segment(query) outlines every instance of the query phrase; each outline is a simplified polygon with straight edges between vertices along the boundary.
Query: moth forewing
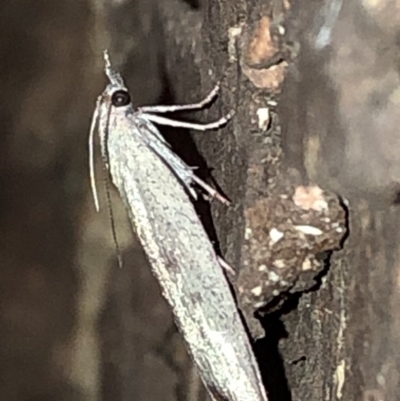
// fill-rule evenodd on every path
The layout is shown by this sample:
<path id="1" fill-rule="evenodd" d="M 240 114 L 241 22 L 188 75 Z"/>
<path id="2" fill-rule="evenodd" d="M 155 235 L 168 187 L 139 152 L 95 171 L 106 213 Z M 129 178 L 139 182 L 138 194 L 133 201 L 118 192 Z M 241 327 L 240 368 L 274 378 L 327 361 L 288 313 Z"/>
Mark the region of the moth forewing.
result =
<path id="1" fill-rule="evenodd" d="M 156 135 L 150 135 L 157 128 L 148 120 L 143 124 L 143 115 L 134 111 L 130 105 L 117 107 L 112 104 L 113 91 L 121 89 L 113 81 L 104 99 L 108 99 L 110 113 L 104 132 L 111 177 L 125 204 L 134 227 L 151 265 L 152 270 L 159 282 L 164 296 L 172 308 L 176 322 L 185 340 L 202 379 L 214 400 L 239 401 L 268 401 L 248 338 L 237 310 L 235 302 L 214 250 L 180 179 L 179 174 L 172 169 L 171 154 L 165 151 L 162 158 L 155 150 L 167 145 Z M 99 118 L 104 119 L 104 108 Z"/>

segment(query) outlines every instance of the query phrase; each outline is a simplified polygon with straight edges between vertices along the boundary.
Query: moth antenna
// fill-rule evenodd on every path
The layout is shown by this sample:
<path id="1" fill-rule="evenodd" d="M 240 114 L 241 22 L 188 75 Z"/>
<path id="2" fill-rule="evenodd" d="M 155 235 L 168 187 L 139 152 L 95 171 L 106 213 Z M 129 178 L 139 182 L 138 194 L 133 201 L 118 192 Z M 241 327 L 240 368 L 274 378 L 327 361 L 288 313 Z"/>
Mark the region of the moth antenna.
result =
<path id="1" fill-rule="evenodd" d="M 96 103 L 96 107 L 92 119 L 89 136 L 89 172 L 90 176 L 91 190 L 96 211 L 99 212 L 100 209 L 99 204 L 98 194 L 96 184 L 95 172 L 94 151 L 94 133 L 98 125 L 99 119 L 100 104 L 103 96 L 98 96 Z"/>
<path id="2" fill-rule="evenodd" d="M 109 121 L 111 110 L 111 104 L 107 113 L 106 125 L 105 128 L 101 146 L 102 152 L 103 169 L 104 177 L 104 184 L 107 200 L 107 207 L 111 228 L 113 240 L 115 247 L 117 255 L 118 264 L 121 269 L 123 266 L 121 252 L 117 236 L 114 215 L 112 206 L 112 202 L 110 193 L 109 180 L 109 161 L 107 145 L 108 131 Z"/>
<path id="3" fill-rule="evenodd" d="M 104 171 L 106 175 L 104 177 L 104 183 L 107 199 L 107 206 L 109 218 L 110 221 L 113 240 L 114 243 L 117 256 L 118 264 L 119 268 L 122 268 L 123 266 L 122 256 L 121 251 L 119 244 L 117 235 L 116 230 L 114 215 L 113 211 L 109 185 L 108 171 L 106 171 L 106 167 L 107 166 L 103 165 Z"/>

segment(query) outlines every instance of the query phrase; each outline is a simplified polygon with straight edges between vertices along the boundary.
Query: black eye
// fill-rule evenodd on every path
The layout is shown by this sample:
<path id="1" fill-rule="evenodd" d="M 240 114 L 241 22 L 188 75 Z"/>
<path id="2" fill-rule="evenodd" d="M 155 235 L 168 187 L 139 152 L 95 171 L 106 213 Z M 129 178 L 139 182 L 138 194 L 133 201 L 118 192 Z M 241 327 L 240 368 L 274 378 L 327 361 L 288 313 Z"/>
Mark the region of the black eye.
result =
<path id="1" fill-rule="evenodd" d="M 131 100 L 130 96 L 128 92 L 124 90 L 118 90 L 120 91 L 116 91 L 112 96 L 111 101 L 113 106 L 118 107 L 124 106 L 128 105 L 131 101 Z"/>

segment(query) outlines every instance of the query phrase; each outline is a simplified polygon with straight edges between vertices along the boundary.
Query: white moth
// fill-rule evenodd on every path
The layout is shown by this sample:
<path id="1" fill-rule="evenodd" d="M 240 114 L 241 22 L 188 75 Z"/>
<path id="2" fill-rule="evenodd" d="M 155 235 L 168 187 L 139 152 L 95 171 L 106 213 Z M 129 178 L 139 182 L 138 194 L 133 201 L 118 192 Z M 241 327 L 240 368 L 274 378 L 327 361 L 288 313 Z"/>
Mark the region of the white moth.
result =
<path id="1" fill-rule="evenodd" d="M 154 124 L 205 130 L 217 128 L 228 121 L 229 116 L 210 124 L 194 124 L 175 121 L 153 114 L 201 108 L 216 95 L 217 88 L 201 103 L 183 106 L 161 106 L 133 108 L 128 91 L 120 75 L 112 70 L 107 53 L 105 53 L 105 70 L 110 82 L 98 100 L 93 117 L 89 141 L 91 182 L 96 210 L 100 210 L 94 176 L 93 136 L 98 126 L 103 160 L 128 210 L 131 220 L 156 277 L 161 285 L 162 293 L 172 308 L 177 325 L 183 336 L 204 383 L 214 401 L 268 401 L 255 358 L 229 286 L 217 256 L 188 196 L 196 197 L 192 184 L 197 183 L 214 196 L 221 196 L 197 177 L 194 173 L 171 149 Z"/>

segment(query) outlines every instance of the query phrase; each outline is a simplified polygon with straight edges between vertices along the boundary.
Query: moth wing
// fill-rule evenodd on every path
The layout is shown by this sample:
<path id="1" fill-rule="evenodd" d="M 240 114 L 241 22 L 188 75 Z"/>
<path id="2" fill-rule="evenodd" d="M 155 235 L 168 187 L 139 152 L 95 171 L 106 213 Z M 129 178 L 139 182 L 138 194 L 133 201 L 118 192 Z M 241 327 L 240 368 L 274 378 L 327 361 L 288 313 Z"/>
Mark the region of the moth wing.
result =
<path id="1" fill-rule="evenodd" d="M 150 146 L 143 138 L 142 127 L 126 121 L 126 116 L 119 118 L 117 114 L 110 126 L 114 128 L 108 137 L 108 150 L 111 176 L 129 212 L 136 231 L 151 264 L 153 273 L 159 281 L 164 296 L 171 306 L 178 326 L 186 341 L 203 381 L 215 400 L 240 401 L 246 400 L 259 401 L 267 400 L 253 353 L 231 291 L 220 266 L 214 250 L 191 202 L 180 182 L 179 175 L 169 167 L 176 159 L 166 150 L 162 153 L 160 142 L 153 139 Z"/>

